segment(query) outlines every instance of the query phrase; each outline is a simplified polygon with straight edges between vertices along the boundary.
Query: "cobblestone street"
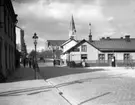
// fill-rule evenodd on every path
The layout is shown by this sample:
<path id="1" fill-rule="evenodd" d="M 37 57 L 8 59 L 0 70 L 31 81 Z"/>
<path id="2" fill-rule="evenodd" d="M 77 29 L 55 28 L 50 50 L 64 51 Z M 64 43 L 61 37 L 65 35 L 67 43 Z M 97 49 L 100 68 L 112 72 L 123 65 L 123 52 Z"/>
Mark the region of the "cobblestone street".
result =
<path id="1" fill-rule="evenodd" d="M 32 101 L 34 97 L 38 97 L 42 94 L 44 94 L 44 96 L 48 95 L 49 96 L 44 99 L 48 99 L 49 104 L 52 99 L 48 97 L 57 97 L 58 100 L 54 100 L 52 103 L 54 103 L 57 101 L 57 103 L 62 103 L 76 105 L 135 105 L 135 88 L 134 90 L 135 84 L 135 75 L 134 77 L 135 72 L 134 69 L 114 68 L 83 68 L 78 68 L 60 67 L 58 66 L 54 67 L 48 64 L 39 64 L 40 68 L 40 74 L 38 74 L 39 78 L 39 79 L 35 81 L 34 78 L 34 70 L 31 68 L 26 67 L 26 68 L 22 67 L 12 74 L 12 76 L 8 78 L 7 82 L 12 82 L 14 83 L 5 84 L 1 84 L 1 87 L 8 87 L 6 88 L 0 88 L 1 94 L 5 94 L 4 91 L 11 92 L 10 94 L 14 96 L 6 96 L 6 98 L 3 98 L 3 95 L 0 97 L 0 101 L 5 105 L 4 103 L 8 103 L 8 105 L 12 105 L 14 102 L 10 99 L 16 100 L 16 99 L 20 100 L 19 97 L 23 96 L 23 100 L 27 100 L 27 98 Z M 50 87 L 48 92 L 44 93 L 41 91 L 46 91 L 46 88 L 40 89 L 42 87 L 46 87 L 46 86 Z M 25 93 L 26 94 L 33 94 L 32 97 L 26 95 L 24 98 Z M 32 90 L 36 88 L 40 90 Z M 20 93 L 16 93 L 13 91 L 16 91 Z M 62 100 L 58 102 L 59 99 L 63 99 Z M 17 104 L 20 101 L 16 101 Z M 28 103 L 24 101 L 24 104 Z M 9 100 L 6 102 L 5 99 Z M 29 92 L 29 89 L 33 89 L 31 90 Z"/>

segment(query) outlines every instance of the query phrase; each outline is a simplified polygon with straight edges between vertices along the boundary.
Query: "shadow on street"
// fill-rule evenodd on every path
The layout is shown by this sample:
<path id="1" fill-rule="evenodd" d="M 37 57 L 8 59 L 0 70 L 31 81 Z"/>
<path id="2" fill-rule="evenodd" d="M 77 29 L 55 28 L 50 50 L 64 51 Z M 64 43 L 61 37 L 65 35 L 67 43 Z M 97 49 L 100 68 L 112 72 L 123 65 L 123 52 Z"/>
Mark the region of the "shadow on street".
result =
<path id="1" fill-rule="evenodd" d="M 56 77 L 68 75 L 73 74 L 84 73 L 91 72 L 102 71 L 105 69 L 95 69 L 97 70 L 93 69 L 89 69 L 81 68 L 76 68 L 62 67 L 55 67 L 51 66 L 53 67 L 49 66 L 51 67 L 40 67 L 40 75 L 45 79 L 53 78 Z"/>

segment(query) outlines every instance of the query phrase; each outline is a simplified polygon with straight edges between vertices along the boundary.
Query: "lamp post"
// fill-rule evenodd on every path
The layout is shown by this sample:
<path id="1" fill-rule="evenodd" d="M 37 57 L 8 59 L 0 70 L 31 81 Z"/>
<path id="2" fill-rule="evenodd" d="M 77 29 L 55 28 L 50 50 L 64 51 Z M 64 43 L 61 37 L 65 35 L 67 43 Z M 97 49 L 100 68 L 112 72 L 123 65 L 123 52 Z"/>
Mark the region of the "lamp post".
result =
<path id="1" fill-rule="evenodd" d="M 37 67 L 36 69 L 37 61 L 36 53 L 37 41 L 38 37 L 36 33 L 35 32 L 33 37 L 32 37 L 34 42 L 35 48 L 35 60 L 34 64 L 35 68 L 35 80 L 37 76 L 36 77 Z"/>

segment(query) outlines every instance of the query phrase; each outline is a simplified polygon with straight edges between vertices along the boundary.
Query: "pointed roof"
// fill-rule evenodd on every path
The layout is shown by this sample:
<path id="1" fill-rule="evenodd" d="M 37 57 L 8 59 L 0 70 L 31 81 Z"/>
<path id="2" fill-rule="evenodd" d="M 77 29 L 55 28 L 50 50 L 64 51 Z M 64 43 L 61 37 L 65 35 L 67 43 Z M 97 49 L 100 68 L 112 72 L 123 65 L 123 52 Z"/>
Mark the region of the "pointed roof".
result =
<path id="1" fill-rule="evenodd" d="M 88 41 L 84 39 L 80 41 L 75 45 L 69 49 L 65 52 L 64 53 L 64 54 L 69 52 L 73 50 L 75 48 L 81 45 L 86 42 L 88 43 L 97 49 L 95 46 L 94 46 Z"/>
<path id="2" fill-rule="evenodd" d="M 71 18 L 69 33 L 69 36 L 74 36 L 76 32 L 75 24 L 73 16 L 73 14 Z"/>
<path id="3" fill-rule="evenodd" d="M 69 39 L 62 44 L 61 43 L 61 47 L 62 47 L 73 40 L 76 42 L 79 42 L 76 40 L 71 38 Z"/>

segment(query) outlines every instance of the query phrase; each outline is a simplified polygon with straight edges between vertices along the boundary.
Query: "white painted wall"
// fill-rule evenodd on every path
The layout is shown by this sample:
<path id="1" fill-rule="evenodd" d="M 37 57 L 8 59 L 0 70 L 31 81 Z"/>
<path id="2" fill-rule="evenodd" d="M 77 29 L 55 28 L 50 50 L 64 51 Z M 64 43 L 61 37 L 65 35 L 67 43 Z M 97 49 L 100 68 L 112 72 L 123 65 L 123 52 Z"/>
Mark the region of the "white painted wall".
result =
<path id="1" fill-rule="evenodd" d="M 132 59 L 134 59 L 135 61 L 135 53 L 131 53 Z"/>
<path id="2" fill-rule="evenodd" d="M 77 61 L 79 60 L 80 62 L 81 58 L 81 54 L 87 54 L 87 58 L 89 58 L 86 60 L 97 60 L 98 58 L 98 50 L 94 47 L 86 42 L 81 45 L 87 45 L 87 52 L 81 52 L 81 46 L 77 47 L 80 49 L 80 52 L 71 52 L 71 55 L 73 55 L 72 58 L 72 60 Z"/>
<path id="3" fill-rule="evenodd" d="M 86 42 L 81 45 L 86 45 L 87 46 L 87 52 L 81 52 L 81 54 L 87 54 L 88 55 L 88 60 L 97 60 L 98 59 L 98 50 L 96 48 L 91 45 L 89 43 Z M 81 49 L 81 46 L 80 46 L 80 49 Z M 81 50 L 80 51 L 81 51 Z"/>
<path id="4" fill-rule="evenodd" d="M 98 56 L 99 52 L 101 55 L 102 53 L 103 52 L 101 52 L 98 50 L 93 46 L 86 42 L 82 44 L 83 45 L 87 45 L 87 52 L 81 52 L 81 45 L 78 47 L 80 50 L 79 52 L 70 52 L 70 60 L 75 61 L 81 61 L 81 54 L 87 54 L 88 60 L 87 58 L 88 61 L 93 60 L 93 61 L 98 60 Z M 63 47 L 64 48 L 63 51 L 65 51 L 69 49 L 76 44 L 78 43 L 74 41 L 74 40 L 70 42 Z M 115 57 L 116 57 L 116 60 L 123 60 L 124 53 L 114 53 Z M 105 60 L 108 60 L 108 54 L 114 54 L 112 52 L 108 53 L 104 53 L 102 54 L 105 54 Z M 135 53 L 130 53 L 130 54 L 132 57 L 132 59 L 135 59 Z M 67 55 L 64 55 L 64 59 L 67 59 Z"/>
<path id="5" fill-rule="evenodd" d="M 123 60 L 123 56 L 125 56 L 123 54 L 125 53 L 114 53 L 114 54 L 116 58 L 116 60 Z"/>
<path id="6" fill-rule="evenodd" d="M 69 49 L 75 45 L 77 44 L 77 42 L 73 40 L 63 46 L 63 52 L 67 51 Z"/>
<path id="7" fill-rule="evenodd" d="M 73 53 L 75 54 L 71 53 L 70 56 L 71 62 L 72 60 L 75 61 L 81 61 L 81 57 L 80 53 Z"/>

